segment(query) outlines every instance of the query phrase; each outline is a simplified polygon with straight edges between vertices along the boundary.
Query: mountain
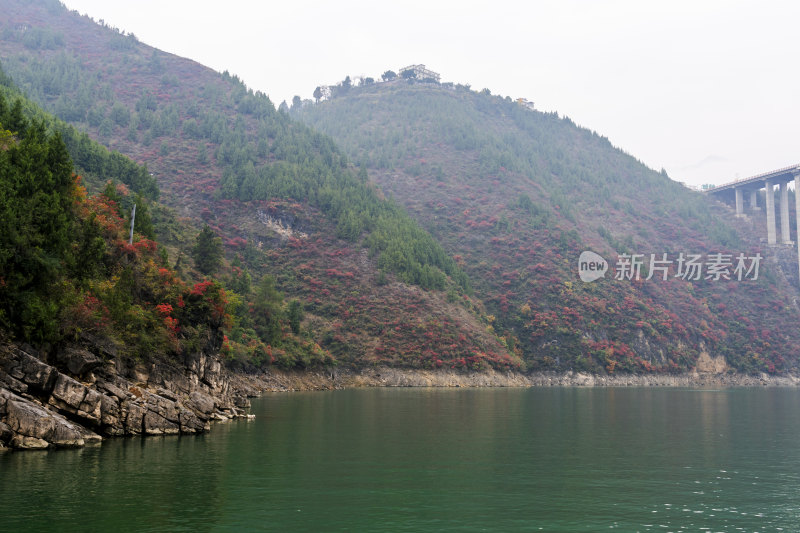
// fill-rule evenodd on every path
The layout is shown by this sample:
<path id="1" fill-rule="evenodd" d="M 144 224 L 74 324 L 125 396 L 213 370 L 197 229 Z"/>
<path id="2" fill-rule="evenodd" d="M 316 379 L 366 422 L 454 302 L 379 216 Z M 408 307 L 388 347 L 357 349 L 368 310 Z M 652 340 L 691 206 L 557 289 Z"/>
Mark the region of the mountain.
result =
<path id="1" fill-rule="evenodd" d="M 171 262 L 198 284 L 205 272 L 186 266 L 203 224 L 222 239 L 227 259 L 213 275 L 223 283 L 231 304 L 226 355 L 231 365 L 306 367 L 334 361 L 343 365 L 387 364 L 416 367 L 519 368 L 522 363 L 491 329 L 481 301 L 472 297 L 471 284 L 455 260 L 394 201 L 385 199 L 330 139 L 277 110 L 266 95 L 248 89 L 235 75 L 217 73 L 196 63 L 149 47 L 135 38 L 81 16 L 52 1 L 1 0 L 3 19 L 0 23 L 0 59 L 6 72 L 31 99 L 90 137 L 145 166 L 156 179 L 164 209 L 154 215 L 155 237 L 171 255 Z M 87 181 L 91 193 L 102 188 L 105 177 Z"/>
<path id="2" fill-rule="evenodd" d="M 774 250 L 762 246 L 752 228 L 737 222 L 729 210 L 651 170 L 598 135 L 554 113 L 540 113 L 521 103 L 463 86 L 402 77 L 391 82 L 336 86 L 331 100 L 276 108 L 266 95 L 248 89 L 235 75 L 214 72 L 196 63 L 149 47 L 135 38 L 81 16 L 52 1 L 0 0 L 0 57 L 3 67 L 32 100 L 110 148 L 147 167 L 160 188 L 154 235 L 194 284 L 206 275 L 217 277 L 230 299 L 225 352 L 229 365 L 305 367 L 333 362 L 340 365 L 519 369 L 600 372 L 681 372 L 697 368 L 779 373 L 797 368 L 798 320 L 794 271 L 782 269 Z M 689 281 L 678 259 L 701 253 L 704 266 L 741 254 L 744 267 L 762 255 L 760 275 L 725 281 L 704 275 Z M 612 279 L 619 262 L 635 254 L 669 261 L 669 272 L 654 268 L 653 280 Z M 226 261 L 206 273 L 203 260 L 187 265 L 199 235 L 223 239 Z M 610 267 L 604 278 L 587 284 L 578 277 L 578 257 L 588 249 L 604 257 Z M 88 187 L 101 188 L 105 180 L 99 175 Z"/>
<path id="3" fill-rule="evenodd" d="M 798 357 L 796 262 L 781 269 L 776 252 L 762 245 L 754 228 L 734 218 L 731 210 L 648 168 L 598 134 L 575 125 L 569 118 L 534 110 L 525 102 L 470 90 L 468 86 L 417 80 L 411 74 L 384 82 L 334 87 L 330 100 L 293 107 L 293 115 L 333 138 L 385 193 L 400 202 L 453 256 L 472 280 L 476 296 L 485 302 L 494 329 L 531 369 L 577 369 L 601 372 L 669 372 L 709 366 L 710 361 L 723 355 L 728 368 L 746 372 L 779 372 L 797 367 Z M 700 254 L 705 265 L 714 260 L 714 254 L 730 254 L 731 264 L 741 252 L 748 269 L 760 253 L 760 276 L 726 281 L 703 270 L 699 280 L 678 269 L 681 255 Z M 611 266 L 604 278 L 587 284 L 578 277 L 578 256 L 587 249 L 603 256 Z M 620 259 L 642 253 L 642 279 L 614 279 Z M 651 254 L 664 263 L 654 263 L 653 277 L 647 280 Z M 733 275 L 735 263 L 726 269 Z"/>

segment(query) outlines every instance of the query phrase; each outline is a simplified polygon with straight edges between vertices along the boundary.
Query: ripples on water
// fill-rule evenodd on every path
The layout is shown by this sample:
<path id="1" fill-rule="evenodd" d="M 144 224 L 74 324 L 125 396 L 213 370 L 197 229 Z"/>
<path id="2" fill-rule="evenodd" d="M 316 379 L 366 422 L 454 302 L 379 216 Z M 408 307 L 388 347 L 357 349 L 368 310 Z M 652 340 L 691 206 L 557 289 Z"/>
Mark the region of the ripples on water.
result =
<path id="1" fill-rule="evenodd" d="M 202 436 L 112 440 L 93 448 L 47 452 L 8 453 L 0 455 L 0 531 L 594 531 L 610 529 L 632 531 L 799 531 L 800 519 L 800 391 L 785 389 L 752 389 L 709 391 L 664 389 L 488 389 L 484 390 L 376 389 L 270 395 L 253 402 L 257 419 L 215 426 L 211 433 Z"/>

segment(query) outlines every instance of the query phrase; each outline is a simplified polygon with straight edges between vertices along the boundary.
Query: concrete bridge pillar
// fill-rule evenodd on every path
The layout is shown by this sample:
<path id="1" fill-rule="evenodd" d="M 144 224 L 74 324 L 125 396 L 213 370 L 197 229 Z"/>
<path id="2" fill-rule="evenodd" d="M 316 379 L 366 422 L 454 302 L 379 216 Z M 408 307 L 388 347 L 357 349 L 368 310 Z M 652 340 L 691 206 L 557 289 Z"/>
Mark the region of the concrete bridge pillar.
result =
<path id="1" fill-rule="evenodd" d="M 743 216 L 743 191 L 741 187 L 737 187 L 735 190 L 735 194 L 736 216 Z"/>
<path id="2" fill-rule="evenodd" d="M 783 244 L 791 244 L 789 213 L 789 207 L 788 182 L 780 182 L 780 202 L 781 224 L 781 240 Z"/>
<path id="3" fill-rule="evenodd" d="M 759 210 L 757 199 L 758 197 L 758 189 L 754 189 L 750 191 L 750 208 L 754 211 Z"/>
<path id="4" fill-rule="evenodd" d="M 767 226 L 768 245 L 772 245 L 776 244 L 776 223 L 774 193 L 773 183 L 769 180 L 765 180 L 766 190 L 766 204 Z"/>
<path id="5" fill-rule="evenodd" d="M 797 240 L 798 258 L 798 264 L 800 268 L 800 173 L 796 173 L 798 174 L 794 174 L 795 195 L 797 230 L 797 235 L 796 242 Z"/>

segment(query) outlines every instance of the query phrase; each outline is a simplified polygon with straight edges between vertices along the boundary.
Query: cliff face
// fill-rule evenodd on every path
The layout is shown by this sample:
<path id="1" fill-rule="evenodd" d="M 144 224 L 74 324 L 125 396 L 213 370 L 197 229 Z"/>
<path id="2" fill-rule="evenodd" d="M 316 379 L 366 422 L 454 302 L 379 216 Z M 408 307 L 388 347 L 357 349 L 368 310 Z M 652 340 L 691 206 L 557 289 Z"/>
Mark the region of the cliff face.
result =
<path id="1" fill-rule="evenodd" d="M 147 364 L 133 364 L 93 346 L 92 351 L 80 346 L 61 348 L 49 357 L 31 348 L 4 342 L 0 347 L 0 448 L 29 449 L 80 446 L 111 436 L 193 434 L 209 430 L 211 421 L 245 416 L 244 409 L 250 405 L 246 395 L 256 392 L 231 377 L 217 356 L 200 353 L 187 356 L 184 361 L 154 361 Z"/>

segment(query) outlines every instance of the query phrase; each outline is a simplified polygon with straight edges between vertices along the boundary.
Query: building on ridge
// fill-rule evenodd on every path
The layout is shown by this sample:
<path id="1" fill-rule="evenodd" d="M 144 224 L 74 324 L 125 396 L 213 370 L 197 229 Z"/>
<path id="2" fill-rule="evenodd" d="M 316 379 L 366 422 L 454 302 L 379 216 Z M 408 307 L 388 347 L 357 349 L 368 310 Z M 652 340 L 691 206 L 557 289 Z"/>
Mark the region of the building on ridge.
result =
<path id="1" fill-rule="evenodd" d="M 401 78 L 404 71 L 412 71 L 416 79 L 421 81 L 432 80 L 437 83 L 440 83 L 441 75 L 426 68 L 424 64 L 416 64 L 407 66 L 398 70 L 398 74 Z"/>

